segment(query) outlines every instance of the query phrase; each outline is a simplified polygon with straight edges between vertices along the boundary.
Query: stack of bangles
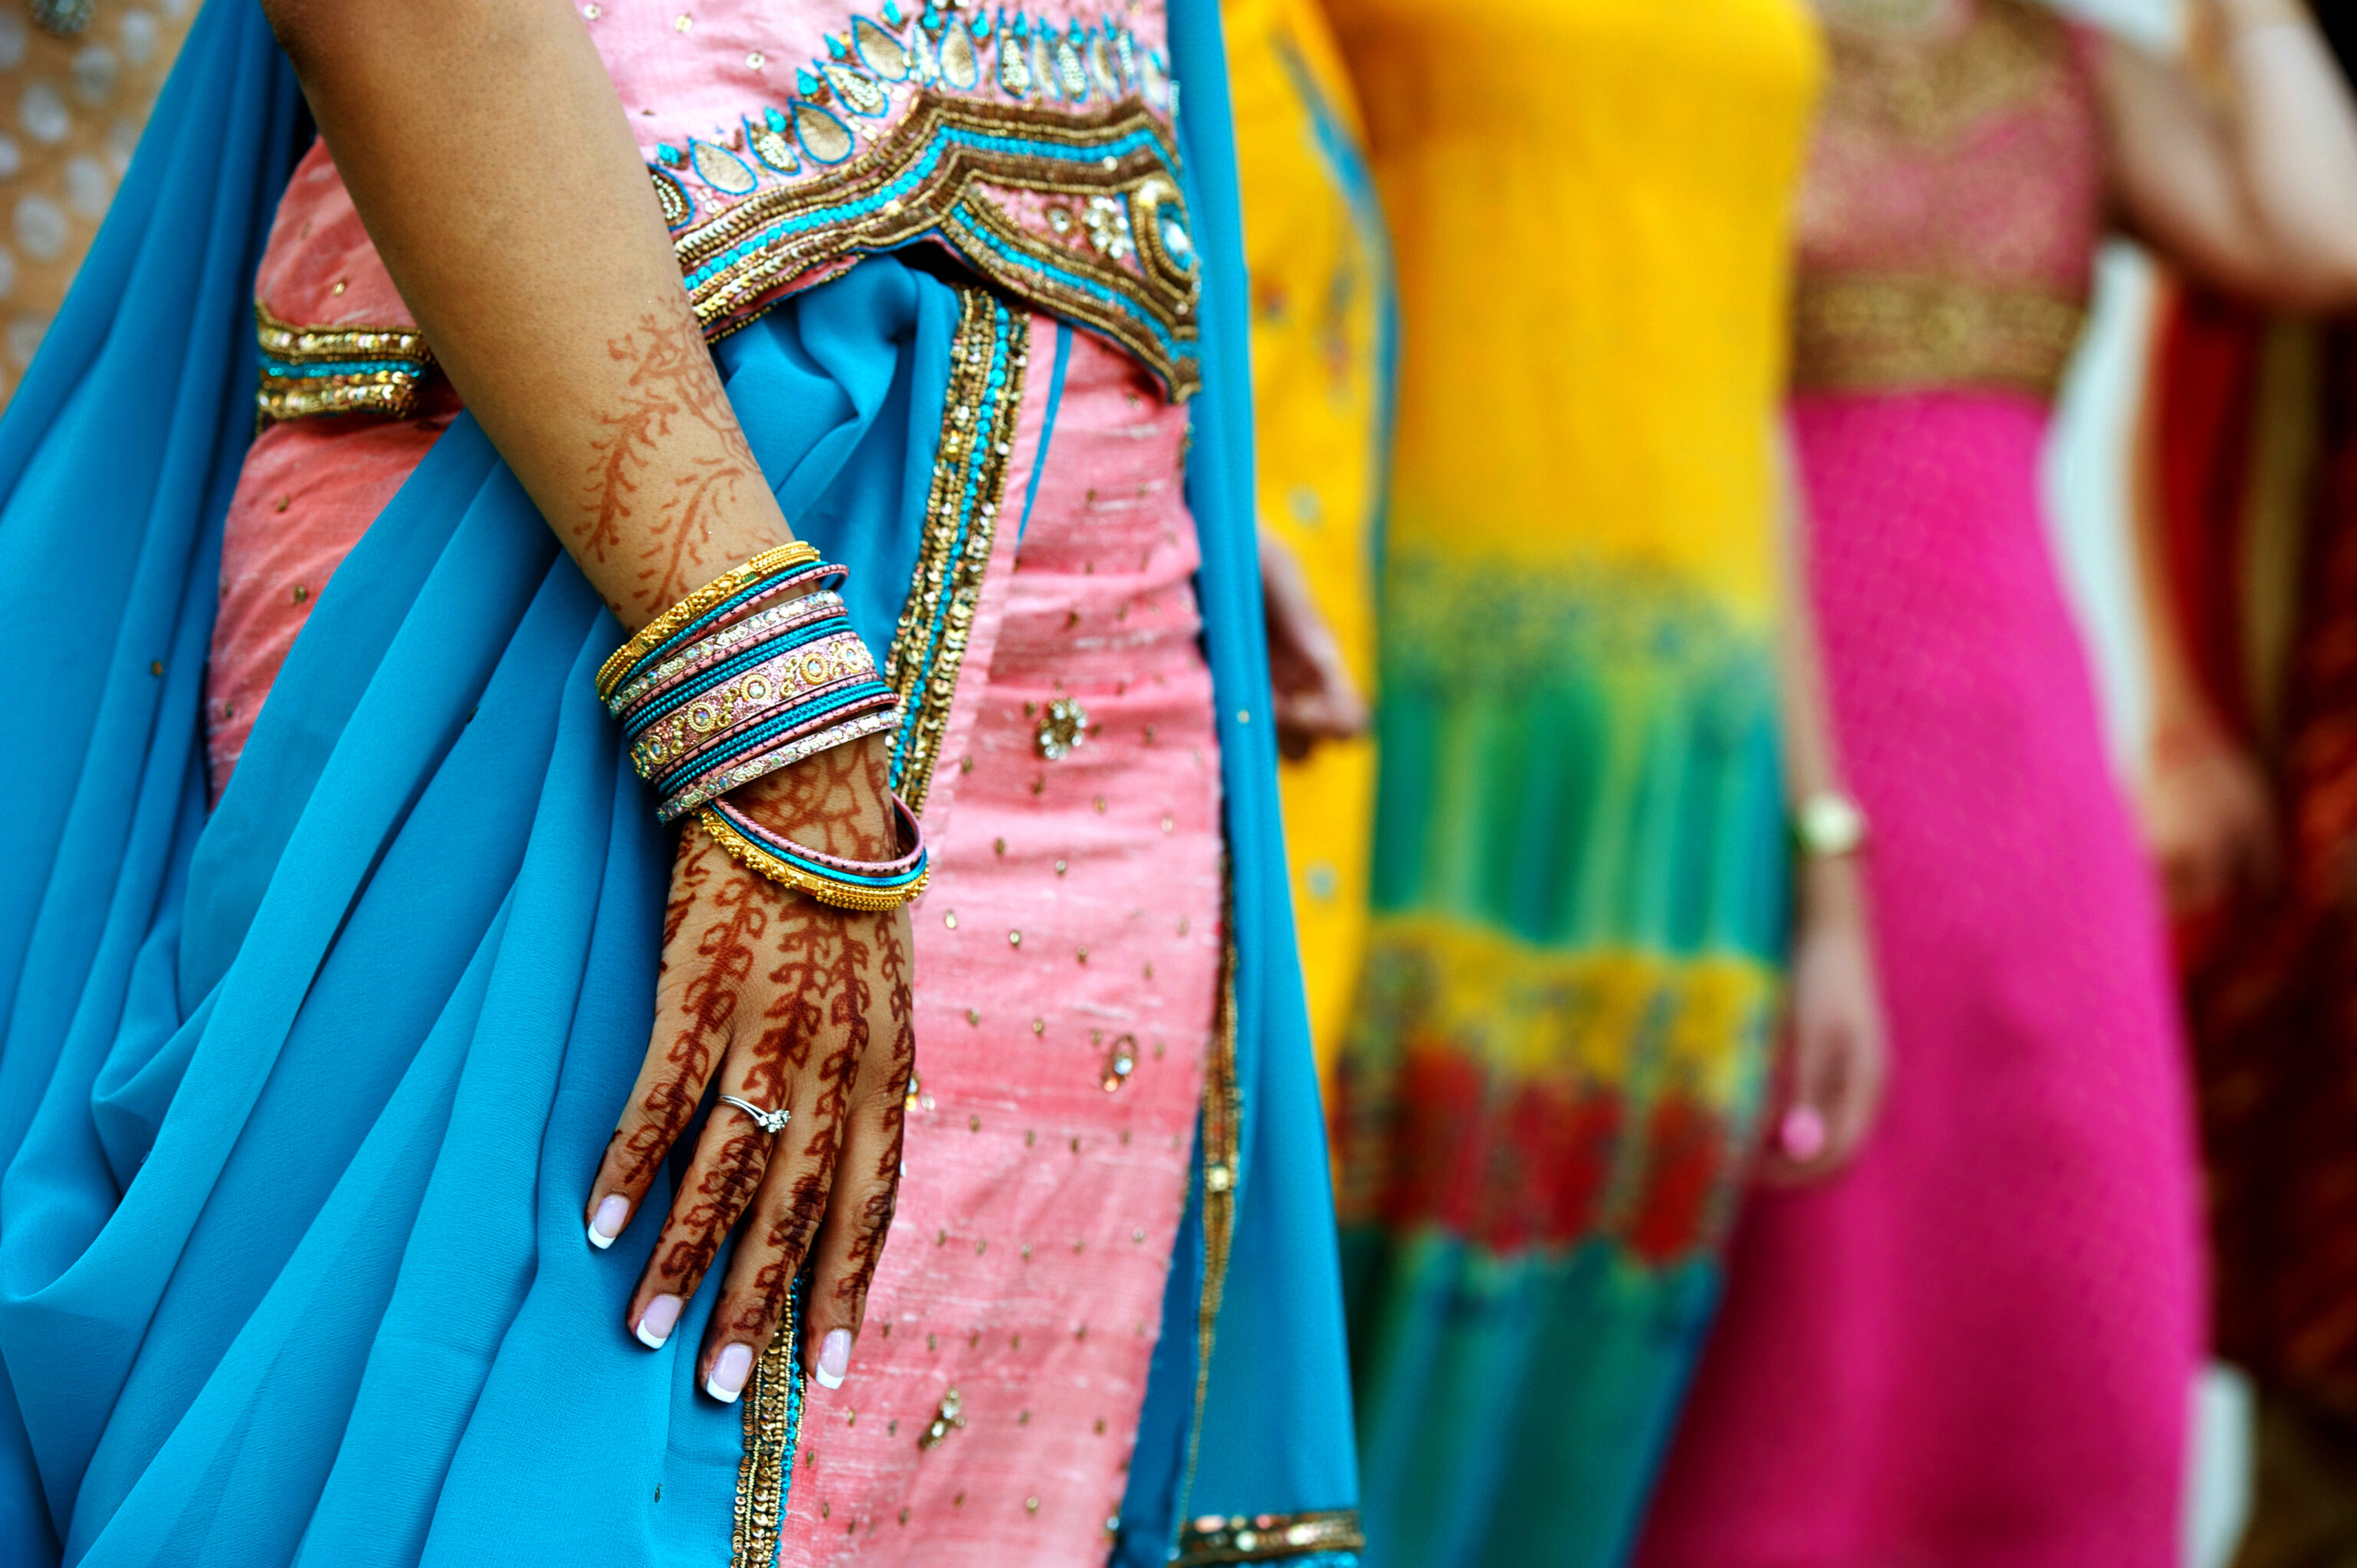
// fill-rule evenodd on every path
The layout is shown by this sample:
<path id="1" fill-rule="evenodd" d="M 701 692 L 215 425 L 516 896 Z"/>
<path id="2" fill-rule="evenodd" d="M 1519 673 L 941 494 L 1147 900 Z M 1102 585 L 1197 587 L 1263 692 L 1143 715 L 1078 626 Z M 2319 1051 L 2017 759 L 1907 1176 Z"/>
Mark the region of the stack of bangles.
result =
<path id="1" fill-rule="evenodd" d="M 852 861 L 798 845 L 753 821 L 726 798 L 728 791 L 809 757 L 898 725 L 899 700 L 880 678 L 874 657 L 851 624 L 838 589 L 847 574 L 800 542 L 763 553 L 683 598 L 618 650 L 597 672 L 597 694 L 619 722 L 635 769 L 658 791 L 658 819 L 668 823 L 690 813 L 739 865 L 833 906 L 857 910 L 887 910 L 915 899 L 927 883 L 927 855 L 916 818 L 896 794 L 891 801 L 904 853 L 888 862 Z"/>

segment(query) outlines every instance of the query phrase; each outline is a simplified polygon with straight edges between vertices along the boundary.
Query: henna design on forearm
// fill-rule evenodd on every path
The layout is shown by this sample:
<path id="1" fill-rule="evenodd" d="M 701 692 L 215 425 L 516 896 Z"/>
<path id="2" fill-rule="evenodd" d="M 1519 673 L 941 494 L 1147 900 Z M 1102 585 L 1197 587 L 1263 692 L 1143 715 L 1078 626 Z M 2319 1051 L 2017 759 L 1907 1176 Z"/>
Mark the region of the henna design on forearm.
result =
<path id="1" fill-rule="evenodd" d="M 609 357 L 628 368 L 627 396 L 619 408 L 595 416 L 604 433 L 591 442 L 593 459 L 584 485 L 585 517 L 574 542 L 589 560 L 602 564 L 619 549 L 636 557 L 637 609 L 651 616 L 731 564 L 711 556 L 709 533 L 715 517 L 737 499 L 738 485 L 762 481 L 694 316 L 683 308 L 648 312 L 627 335 L 608 342 Z"/>

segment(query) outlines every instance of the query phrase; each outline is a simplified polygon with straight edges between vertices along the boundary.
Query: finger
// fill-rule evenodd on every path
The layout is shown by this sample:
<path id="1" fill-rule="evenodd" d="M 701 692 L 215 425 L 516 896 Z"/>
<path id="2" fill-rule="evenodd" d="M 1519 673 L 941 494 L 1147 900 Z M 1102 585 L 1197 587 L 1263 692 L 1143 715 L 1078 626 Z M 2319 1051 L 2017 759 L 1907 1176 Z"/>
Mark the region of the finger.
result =
<path id="1" fill-rule="evenodd" d="M 734 1403 L 782 1323 L 794 1282 L 825 1212 L 839 1137 L 840 1115 L 815 1075 L 798 1077 L 792 1119 L 777 1141 L 706 1331 L 698 1377 L 709 1396 Z"/>
<path id="2" fill-rule="evenodd" d="M 1771 1153 L 1763 1173 L 1779 1185 L 1799 1185 L 1819 1180 L 1844 1166 L 1855 1154 L 1871 1120 L 1872 1101 L 1876 1093 L 1855 1020 L 1838 1015 L 1815 1019 L 1797 1034 L 1790 1101 L 1773 1125 Z"/>
<path id="3" fill-rule="evenodd" d="M 663 956 L 649 1050 L 592 1184 L 584 1214 L 589 1242 L 601 1249 L 610 1246 L 633 1217 L 668 1154 L 692 1120 L 715 1066 L 725 1047 L 752 955 L 739 933 L 752 913 L 742 901 L 762 896 L 759 882 L 734 875 L 734 868 L 700 827 L 683 832 L 667 906 Z"/>
<path id="4" fill-rule="evenodd" d="M 636 1337 L 651 1349 L 665 1342 L 727 1236 L 763 1182 L 778 1138 L 741 1108 L 723 1101 L 715 1103 L 628 1309 L 626 1321 Z M 746 1080 L 747 1052 L 736 1051 L 724 1065 L 718 1091 L 770 1110 Z M 789 1105 L 788 1135 L 801 1108 Z"/>
<path id="5" fill-rule="evenodd" d="M 847 1373 L 875 1272 L 889 1231 L 900 1179 L 906 1095 L 915 1053 L 908 960 L 909 940 L 904 914 L 879 922 L 877 969 L 858 1026 L 866 1036 L 852 1089 L 826 1213 L 817 1237 L 810 1274 L 806 1360 L 809 1372 L 823 1387 L 839 1387 Z"/>
<path id="6" fill-rule="evenodd" d="M 1839 1027 L 1838 1047 L 1820 1101 L 1829 1128 L 1824 1150 L 1818 1163 L 1819 1172 L 1828 1174 L 1846 1166 L 1857 1155 L 1872 1123 L 1879 1098 L 1878 1055 L 1865 1039 L 1863 1026 L 1856 1020 L 1846 1020 Z"/>

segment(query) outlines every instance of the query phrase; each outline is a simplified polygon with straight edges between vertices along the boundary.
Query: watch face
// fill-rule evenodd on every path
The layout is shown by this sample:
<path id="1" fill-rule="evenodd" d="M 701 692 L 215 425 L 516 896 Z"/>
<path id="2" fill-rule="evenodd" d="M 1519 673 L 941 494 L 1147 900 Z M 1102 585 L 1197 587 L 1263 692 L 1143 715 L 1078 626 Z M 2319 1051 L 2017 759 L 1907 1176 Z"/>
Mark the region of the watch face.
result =
<path id="1" fill-rule="evenodd" d="M 1850 854 L 1861 847 L 1867 835 L 1867 820 L 1861 809 L 1847 797 L 1830 791 L 1817 791 L 1797 803 L 1794 815 L 1794 831 L 1803 853 L 1814 856 L 1828 857 Z"/>

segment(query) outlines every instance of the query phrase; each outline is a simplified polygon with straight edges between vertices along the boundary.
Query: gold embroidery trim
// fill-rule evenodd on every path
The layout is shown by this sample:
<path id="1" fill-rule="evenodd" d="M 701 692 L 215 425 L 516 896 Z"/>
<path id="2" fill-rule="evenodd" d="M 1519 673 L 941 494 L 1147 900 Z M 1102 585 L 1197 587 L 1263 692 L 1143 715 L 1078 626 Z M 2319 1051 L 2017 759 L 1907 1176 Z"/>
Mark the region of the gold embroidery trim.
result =
<path id="1" fill-rule="evenodd" d="M 730 1568 L 775 1568 L 784 1512 L 788 1472 L 796 1446 L 803 1397 L 803 1375 L 797 1352 L 799 1327 L 797 1305 L 790 1294 L 777 1334 L 757 1364 L 743 1397 L 743 1449 L 734 1508 Z"/>
<path id="2" fill-rule="evenodd" d="M 1223 912 L 1223 949 L 1216 1016 L 1202 1092 L 1200 1128 L 1202 1229 L 1204 1239 L 1204 1272 L 1198 1309 L 1197 1377 L 1180 1498 L 1182 1510 L 1190 1496 L 1198 1465 L 1210 1367 L 1233 1240 L 1242 1116 L 1242 1095 L 1236 1069 L 1236 967 L 1232 873 L 1222 873 L 1227 886 Z"/>
<path id="3" fill-rule="evenodd" d="M 675 249 L 699 318 L 715 339 L 756 319 L 780 287 L 851 256 L 938 236 L 977 271 L 1016 295 L 1110 337 L 1146 365 L 1181 399 L 1200 383 L 1195 355 L 1198 272 L 1178 264 L 1163 242 L 1159 214 L 1169 208 L 1183 231 L 1188 220 L 1175 178 L 1178 155 L 1165 124 L 1135 96 L 1088 111 L 963 101 L 924 91 L 897 127 L 849 162 L 816 178 L 759 189 L 676 237 Z M 1092 197 L 1123 197 L 1136 269 L 1119 265 L 1088 239 L 1056 243 L 1007 217 L 993 188 L 1084 203 Z M 1024 143 L 1052 143 L 1082 156 L 1053 158 L 1022 149 Z M 927 172 L 912 185 L 909 173 L 921 165 Z"/>
<path id="4" fill-rule="evenodd" d="M 996 538 L 1028 364 L 1029 318 L 984 288 L 962 288 L 961 316 L 952 346 L 952 363 L 912 583 L 886 663 L 884 680 L 899 698 L 903 723 L 893 737 L 893 785 L 913 811 L 921 813 L 939 756 Z"/>
<path id="5" fill-rule="evenodd" d="M 1829 118 L 1862 118 L 1918 146 L 1945 142 L 1985 118 L 2055 89 L 2055 73 L 2070 62 L 2068 25 L 2046 8 L 2018 0 L 1984 0 L 1969 25 L 1950 38 L 1931 39 L 1836 26 L 1826 29 L 1833 63 L 1826 110 Z"/>
<path id="6" fill-rule="evenodd" d="M 2072 358 L 2086 313 L 2083 300 L 2032 289 L 2008 289 L 1932 277 L 1835 276 L 1803 279 L 1794 302 L 1793 384 L 1799 389 L 1830 391 L 1927 390 L 1946 387 L 1993 387 L 2051 398 Z"/>
<path id="7" fill-rule="evenodd" d="M 1187 1521 L 1183 1526 L 1174 1568 L 1206 1568 L 1210 1565 L 1272 1562 L 1318 1553 L 1353 1553 L 1364 1548 L 1364 1535 L 1356 1510 L 1331 1510 L 1279 1515 L 1207 1516 Z"/>
<path id="8" fill-rule="evenodd" d="M 361 326 L 307 326 L 280 319 L 257 298 L 254 306 L 258 344 L 264 357 L 256 403 L 264 421 L 281 421 L 314 415 L 364 412 L 402 418 L 414 412 L 419 386 L 433 367 L 432 356 L 422 333 L 413 328 Z"/>

